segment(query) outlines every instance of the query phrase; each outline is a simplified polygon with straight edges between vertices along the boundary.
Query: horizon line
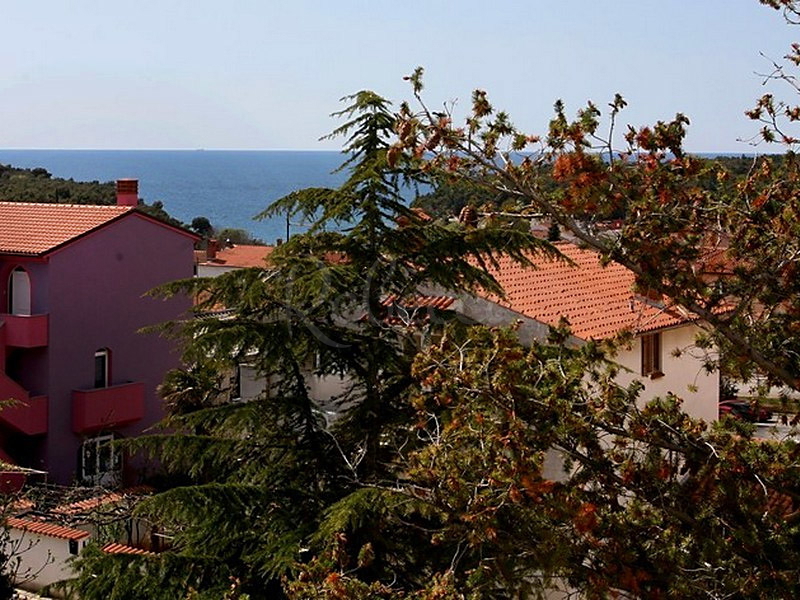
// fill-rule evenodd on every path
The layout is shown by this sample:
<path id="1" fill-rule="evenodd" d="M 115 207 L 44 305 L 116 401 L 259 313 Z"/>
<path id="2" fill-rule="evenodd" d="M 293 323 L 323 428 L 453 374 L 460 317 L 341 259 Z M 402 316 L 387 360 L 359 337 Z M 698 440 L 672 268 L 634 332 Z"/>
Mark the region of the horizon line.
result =
<path id="1" fill-rule="evenodd" d="M 181 148 L 177 147 L 165 148 L 105 148 L 83 147 L 0 147 L 0 152 L 7 151 L 73 151 L 77 152 L 90 151 L 101 152 L 105 151 L 114 152 L 120 151 L 129 152 L 152 152 L 156 151 L 171 152 L 299 152 L 327 152 L 344 153 L 343 149 L 319 148 L 212 148 Z M 701 155 L 708 154 L 733 156 L 742 155 L 775 155 L 785 153 L 780 151 L 772 152 L 760 152 L 751 148 L 749 151 L 739 150 L 684 150 L 689 154 Z"/>
<path id="2" fill-rule="evenodd" d="M 181 148 L 176 147 L 166 148 L 160 148 L 156 147 L 148 148 L 112 148 L 90 147 L 0 147 L 0 151 L 164 151 L 187 152 L 221 151 L 226 152 L 246 152 L 250 151 L 255 152 L 342 152 L 342 149 L 318 148 L 219 148 L 207 147 L 193 148 L 189 147 Z"/>

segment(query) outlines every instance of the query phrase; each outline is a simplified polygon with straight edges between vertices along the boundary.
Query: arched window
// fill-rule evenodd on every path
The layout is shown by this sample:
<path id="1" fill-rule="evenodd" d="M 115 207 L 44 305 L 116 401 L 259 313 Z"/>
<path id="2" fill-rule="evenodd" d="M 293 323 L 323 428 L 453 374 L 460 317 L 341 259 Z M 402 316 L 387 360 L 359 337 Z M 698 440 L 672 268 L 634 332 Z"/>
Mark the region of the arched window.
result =
<path id="1" fill-rule="evenodd" d="M 9 314 L 18 315 L 31 315 L 31 292 L 30 279 L 26 270 L 21 267 L 17 267 L 10 273 L 8 283 L 8 310 Z"/>
<path id="2" fill-rule="evenodd" d="M 107 348 L 101 348 L 96 351 L 94 357 L 94 388 L 104 388 L 110 386 L 111 376 L 111 351 Z"/>

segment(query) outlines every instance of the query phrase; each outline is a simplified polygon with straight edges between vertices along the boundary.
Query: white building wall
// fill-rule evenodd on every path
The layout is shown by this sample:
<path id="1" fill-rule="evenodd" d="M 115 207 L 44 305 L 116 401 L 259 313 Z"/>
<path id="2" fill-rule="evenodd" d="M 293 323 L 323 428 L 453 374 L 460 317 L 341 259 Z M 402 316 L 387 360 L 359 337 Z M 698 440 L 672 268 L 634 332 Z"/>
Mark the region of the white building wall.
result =
<path id="1" fill-rule="evenodd" d="M 694 347 L 694 341 L 699 329 L 696 325 L 686 325 L 661 331 L 661 369 L 663 376 L 652 379 L 641 376 L 641 339 L 636 337 L 629 349 L 622 349 L 615 360 L 626 369 L 617 377 L 620 383 L 626 385 L 635 379 L 642 381 L 646 387 L 639 398 L 644 401 L 657 397 L 664 397 L 670 392 L 683 399 L 682 409 L 693 418 L 701 418 L 710 422 L 718 419 L 719 371 L 707 372 L 703 365 L 703 351 Z M 679 356 L 672 355 L 675 350 L 681 351 Z"/>
<path id="2" fill-rule="evenodd" d="M 639 398 L 644 402 L 656 397 L 663 397 L 670 392 L 683 399 L 683 410 L 693 417 L 711 421 L 717 420 L 718 406 L 719 372 L 708 373 L 703 366 L 703 351 L 694 347 L 695 337 L 700 330 L 696 325 L 688 324 L 661 331 L 661 369 L 664 376 L 653 379 L 641 377 L 641 338 L 635 338 L 629 349 L 622 349 L 614 360 L 624 368 L 617 380 L 625 386 L 635 379 L 642 381 L 646 386 Z M 505 326 L 518 323 L 520 340 L 526 346 L 534 339 L 544 341 L 550 329 L 544 324 L 481 298 L 462 296 L 458 308 L 461 313 L 472 320 L 490 326 Z M 585 343 L 574 336 L 569 342 L 577 345 Z M 675 349 L 680 350 L 680 356 L 672 356 Z"/>
<path id="3" fill-rule="evenodd" d="M 239 269 L 238 267 L 217 265 L 213 265 L 197 264 L 197 277 L 216 277 L 225 273 Z"/>
<path id="4" fill-rule="evenodd" d="M 31 591 L 38 591 L 51 584 L 74 576 L 68 560 L 74 556 L 69 551 L 69 540 L 51 537 L 15 529 L 10 529 L 6 550 L 21 561 L 14 574 L 15 583 L 23 589 Z M 87 537 L 77 542 L 79 553 L 91 537 Z"/>

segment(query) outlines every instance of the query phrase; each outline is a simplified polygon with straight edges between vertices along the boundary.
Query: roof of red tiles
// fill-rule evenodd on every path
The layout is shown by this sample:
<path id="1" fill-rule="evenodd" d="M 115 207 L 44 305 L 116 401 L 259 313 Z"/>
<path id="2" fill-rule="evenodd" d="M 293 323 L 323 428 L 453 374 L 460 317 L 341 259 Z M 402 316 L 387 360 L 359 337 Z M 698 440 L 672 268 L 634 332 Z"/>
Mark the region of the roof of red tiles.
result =
<path id="1" fill-rule="evenodd" d="M 32 510 L 37 505 L 33 501 L 27 498 L 20 498 L 12 502 L 11 507 L 14 512 L 19 515 L 20 514 Z"/>
<path id="2" fill-rule="evenodd" d="M 506 294 L 506 299 L 489 298 L 517 312 L 541 322 L 556 326 L 562 316 L 568 318 L 574 335 L 582 339 L 605 339 L 625 330 L 642 333 L 677 325 L 691 320 L 646 301 L 634 293 L 634 275 L 623 267 L 614 263 L 604 267 L 600 264 L 598 254 L 591 250 L 579 248 L 573 244 L 563 242 L 556 244 L 561 252 L 574 262 L 575 266 L 561 260 L 531 257 L 537 268 L 525 268 L 506 256 L 499 260 L 499 269 L 489 269 L 492 274 L 502 286 Z"/>
<path id="3" fill-rule="evenodd" d="M 152 493 L 154 490 L 151 486 L 142 485 L 121 490 L 118 492 L 111 492 L 104 494 L 95 496 L 65 505 L 59 506 L 53 509 L 53 513 L 64 515 L 74 515 L 86 513 L 98 507 L 119 502 L 128 496 L 139 496 Z"/>
<path id="4" fill-rule="evenodd" d="M 102 551 L 111 554 L 124 554 L 133 555 L 154 556 L 155 553 L 142 549 L 116 543 L 109 543 L 102 548 Z"/>
<path id="5" fill-rule="evenodd" d="M 201 260 L 200 264 L 212 266 L 231 267 L 243 268 L 246 267 L 263 267 L 267 258 L 275 248 L 274 246 L 254 245 L 241 244 L 223 248 L 218 250 L 215 258 L 208 260 Z"/>
<path id="6" fill-rule="evenodd" d="M 37 255 L 45 253 L 135 210 L 131 207 L 111 205 L 79 205 L 46 203 L 0 202 L 0 252 L 18 254 Z"/>
<path id="7" fill-rule="evenodd" d="M 12 528 L 46 536 L 51 537 L 70 540 L 80 540 L 89 536 L 89 532 L 44 522 L 30 520 L 20 518 L 12 517 L 7 519 L 7 524 Z"/>
<path id="8" fill-rule="evenodd" d="M 386 314 L 382 320 L 385 324 L 395 326 L 414 326 L 428 322 L 431 314 L 429 309 L 438 310 L 445 310 L 451 307 L 456 299 L 451 296 L 429 295 L 419 294 L 411 297 L 401 298 L 396 295 L 389 295 L 381 302 L 381 306 L 386 309 Z"/>
<path id="9" fill-rule="evenodd" d="M 389 308 L 395 306 L 410 310 L 428 307 L 443 310 L 448 308 L 455 302 L 455 298 L 451 296 L 424 295 L 420 294 L 412 297 L 400 299 L 397 295 L 391 295 L 387 297 L 381 302 L 382 306 Z"/>

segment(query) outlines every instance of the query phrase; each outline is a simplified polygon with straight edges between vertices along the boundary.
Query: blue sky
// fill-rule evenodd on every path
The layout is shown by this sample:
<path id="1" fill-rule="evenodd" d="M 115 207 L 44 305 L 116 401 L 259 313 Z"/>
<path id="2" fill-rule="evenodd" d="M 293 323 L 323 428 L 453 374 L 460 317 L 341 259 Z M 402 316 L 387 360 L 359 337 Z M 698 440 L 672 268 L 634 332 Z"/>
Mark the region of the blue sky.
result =
<path id="1" fill-rule="evenodd" d="M 206 0 L 30 0 L 4 3 L 0 34 L 0 56 L 4 57 L 0 82 L 0 148 L 254 148 L 321 149 L 338 147 L 338 143 L 316 141 L 337 124 L 328 115 L 339 108 L 338 98 L 361 89 L 372 89 L 395 101 L 411 97 L 403 77 L 419 64 L 426 68 L 427 102 L 434 107 L 451 100 L 466 109 L 472 88 L 486 89 L 496 107 L 508 110 L 516 124 L 534 133 L 544 131 L 557 97 L 573 112 L 589 99 L 604 106 L 618 90 L 630 103 L 621 120 L 639 126 L 683 112 L 693 121 L 686 146 L 693 151 L 753 151 L 737 139 L 749 137 L 758 129 L 742 115 L 765 90 L 757 73 L 769 71 L 768 57 L 779 59 L 800 32 L 784 24 L 779 14 L 751 0 L 634 0 L 423 1 L 387 2 L 380 0 L 232 0 L 228 3 Z"/>

